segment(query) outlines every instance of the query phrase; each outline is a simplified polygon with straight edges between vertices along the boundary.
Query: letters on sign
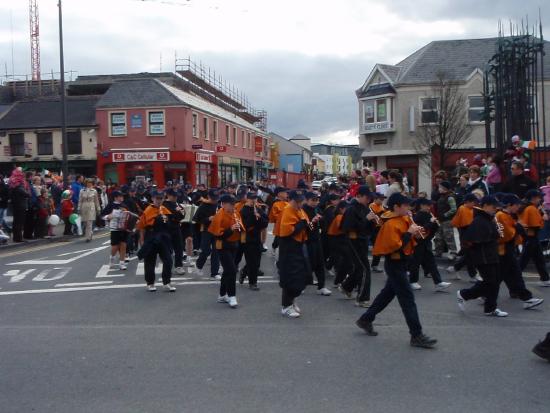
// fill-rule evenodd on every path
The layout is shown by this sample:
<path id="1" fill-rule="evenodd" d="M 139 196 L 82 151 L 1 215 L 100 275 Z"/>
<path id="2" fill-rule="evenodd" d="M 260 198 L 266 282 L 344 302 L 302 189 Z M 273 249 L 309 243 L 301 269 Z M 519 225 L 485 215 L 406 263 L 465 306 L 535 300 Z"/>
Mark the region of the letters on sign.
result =
<path id="1" fill-rule="evenodd" d="M 207 163 L 212 163 L 212 158 L 211 154 L 200 153 L 196 153 L 196 162 Z"/>
<path id="2" fill-rule="evenodd" d="M 113 162 L 133 162 L 156 161 L 170 161 L 170 152 L 166 151 L 162 151 L 160 152 L 116 152 L 112 153 L 112 158 Z"/>

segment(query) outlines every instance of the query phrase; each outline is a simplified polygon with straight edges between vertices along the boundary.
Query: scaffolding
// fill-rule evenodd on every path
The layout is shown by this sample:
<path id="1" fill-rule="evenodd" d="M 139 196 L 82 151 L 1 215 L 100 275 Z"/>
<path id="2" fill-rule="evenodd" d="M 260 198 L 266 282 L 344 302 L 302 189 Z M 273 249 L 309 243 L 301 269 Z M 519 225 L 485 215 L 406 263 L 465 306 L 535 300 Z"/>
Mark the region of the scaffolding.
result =
<path id="1" fill-rule="evenodd" d="M 253 124 L 263 131 L 267 131 L 267 111 L 253 108 L 248 99 L 239 89 L 228 83 L 212 69 L 201 63 L 197 64 L 189 57 L 180 59 L 176 58 L 175 65 L 175 72 L 182 77 L 186 84 L 186 89 L 234 113 L 245 120 Z"/>

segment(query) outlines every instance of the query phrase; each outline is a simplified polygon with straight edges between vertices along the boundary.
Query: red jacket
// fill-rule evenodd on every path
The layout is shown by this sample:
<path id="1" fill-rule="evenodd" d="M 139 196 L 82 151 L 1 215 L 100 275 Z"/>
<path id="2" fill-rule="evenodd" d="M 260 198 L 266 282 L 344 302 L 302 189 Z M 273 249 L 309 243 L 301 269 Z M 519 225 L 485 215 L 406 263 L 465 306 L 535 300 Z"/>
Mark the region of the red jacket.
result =
<path id="1" fill-rule="evenodd" d="M 66 199 L 61 201 L 61 218 L 68 218 L 74 211 L 74 206 L 71 199 Z"/>

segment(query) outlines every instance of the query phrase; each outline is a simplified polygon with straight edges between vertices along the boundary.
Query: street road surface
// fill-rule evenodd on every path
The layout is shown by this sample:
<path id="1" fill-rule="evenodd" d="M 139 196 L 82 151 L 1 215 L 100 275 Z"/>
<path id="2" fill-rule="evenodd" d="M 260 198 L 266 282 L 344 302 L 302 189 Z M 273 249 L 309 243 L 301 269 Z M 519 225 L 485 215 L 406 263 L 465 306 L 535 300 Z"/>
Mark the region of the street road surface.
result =
<path id="1" fill-rule="evenodd" d="M 143 283 L 143 265 L 134 258 L 126 271 L 108 269 L 108 234 L 102 234 L 90 244 L 80 240 L 0 251 L 0 412 L 95 412 L 287 412 L 485 412 L 550 412 L 550 364 L 538 359 L 529 351 L 550 329 L 550 291 L 534 286 L 535 278 L 528 278 L 528 287 L 547 300 L 538 310 L 524 311 L 519 301 L 509 299 L 507 289 L 502 286 L 499 307 L 511 315 L 503 320 L 484 316 L 480 305 L 469 301 L 466 315 L 458 312 L 454 292 L 468 282 L 455 282 L 448 293 L 434 293 L 431 279 L 422 279 L 423 290 L 415 293 L 425 333 L 440 340 L 436 350 L 410 348 L 408 331 L 396 301 L 374 322 L 380 336 L 368 337 L 353 324 L 362 311 L 336 292 L 330 297 L 317 296 L 313 286 L 298 300 L 304 316 L 293 321 L 280 316 L 280 294 L 271 254 L 263 255 L 260 293 L 238 287 L 239 308 L 235 310 L 216 302 L 219 284 L 193 274 L 174 276 L 177 293 L 147 293 Z M 385 275 L 373 274 L 373 295 L 381 289 Z"/>

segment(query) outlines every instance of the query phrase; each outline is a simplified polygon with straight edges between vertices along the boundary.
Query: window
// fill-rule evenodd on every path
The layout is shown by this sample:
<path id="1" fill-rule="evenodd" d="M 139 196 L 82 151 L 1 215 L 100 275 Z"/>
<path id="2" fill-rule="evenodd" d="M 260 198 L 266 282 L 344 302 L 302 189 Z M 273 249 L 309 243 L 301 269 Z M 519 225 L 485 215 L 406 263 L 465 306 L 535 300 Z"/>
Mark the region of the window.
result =
<path id="1" fill-rule="evenodd" d="M 439 119 L 439 98 L 422 98 L 421 101 L 421 124 L 437 123 Z"/>
<path id="2" fill-rule="evenodd" d="M 41 132 L 37 133 L 37 137 L 38 155 L 53 155 L 53 147 L 52 132 Z"/>
<path id="3" fill-rule="evenodd" d="M 148 114 L 148 134 L 152 136 L 165 136 L 165 116 L 164 111 L 149 111 Z"/>
<path id="4" fill-rule="evenodd" d="M 247 143 L 248 149 L 252 149 L 251 134 L 249 131 L 247 134 Z"/>
<path id="5" fill-rule="evenodd" d="M 205 117 L 203 119 L 203 130 L 204 138 L 205 140 L 209 140 L 208 119 L 209 118 Z"/>
<path id="6" fill-rule="evenodd" d="M 81 131 L 79 130 L 77 131 L 73 131 L 67 132 L 68 149 L 67 152 L 68 155 L 78 155 L 82 154 L 82 146 Z"/>
<path id="7" fill-rule="evenodd" d="M 241 137 L 242 143 L 242 147 L 246 149 L 247 145 L 245 137 L 245 131 L 241 131 Z"/>
<path id="8" fill-rule="evenodd" d="M 127 136 L 126 119 L 126 112 L 114 112 L 110 114 L 110 122 L 111 136 Z"/>
<path id="9" fill-rule="evenodd" d="M 375 101 L 373 101 L 375 100 L 365 101 L 364 105 L 365 119 L 365 123 L 375 123 L 375 111 L 374 113 Z"/>
<path id="10" fill-rule="evenodd" d="M 386 99 L 380 99 L 376 101 L 377 111 L 377 121 L 379 122 L 383 122 L 387 121 L 388 116 L 387 111 L 387 104 Z"/>
<path id="11" fill-rule="evenodd" d="M 364 101 L 363 106 L 364 129 L 367 131 L 384 130 L 393 128 L 392 109 L 392 102 L 393 98 L 386 98 L 373 99 Z"/>
<path id="12" fill-rule="evenodd" d="M 218 122 L 215 120 L 214 119 L 212 123 L 213 125 L 213 132 L 214 142 L 219 142 L 218 127 Z"/>
<path id="13" fill-rule="evenodd" d="M 197 114 L 192 114 L 192 137 L 194 138 L 198 138 L 197 130 L 198 124 L 198 118 Z"/>
<path id="14" fill-rule="evenodd" d="M 468 114 L 468 118 L 469 122 L 483 122 L 484 105 L 484 101 L 482 96 L 469 96 L 468 99 L 469 107 Z"/>
<path id="15" fill-rule="evenodd" d="M 233 146 L 237 146 L 238 145 L 237 140 L 237 130 L 234 126 L 233 131 Z"/>
<path id="16" fill-rule="evenodd" d="M 230 135 L 230 129 L 229 125 L 225 125 L 225 134 L 227 146 L 231 144 Z"/>
<path id="17" fill-rule="evenodd" d="M 24 156 L 25 154 L 25 149 L 24 134 L 22 133 L 17 133 L 13 134 L 9 134 L 9 144 L 10 146 L 11 156 Z"/>

